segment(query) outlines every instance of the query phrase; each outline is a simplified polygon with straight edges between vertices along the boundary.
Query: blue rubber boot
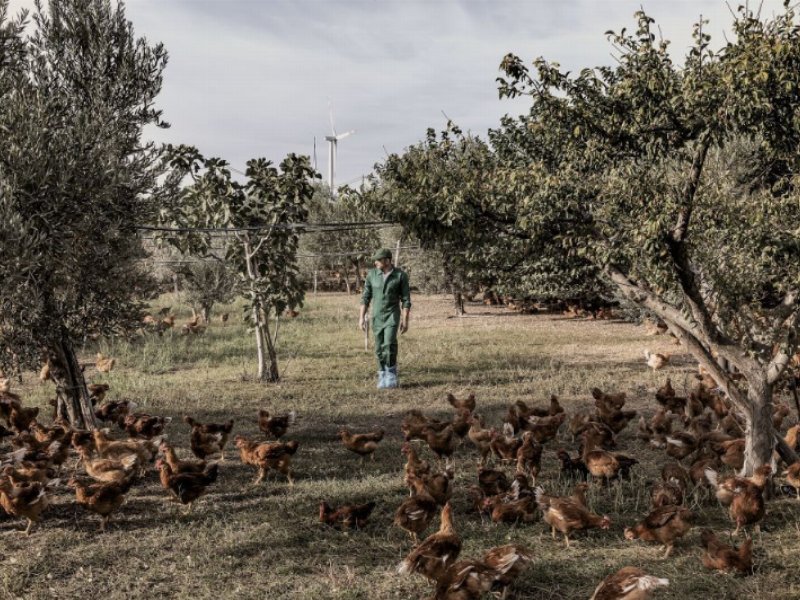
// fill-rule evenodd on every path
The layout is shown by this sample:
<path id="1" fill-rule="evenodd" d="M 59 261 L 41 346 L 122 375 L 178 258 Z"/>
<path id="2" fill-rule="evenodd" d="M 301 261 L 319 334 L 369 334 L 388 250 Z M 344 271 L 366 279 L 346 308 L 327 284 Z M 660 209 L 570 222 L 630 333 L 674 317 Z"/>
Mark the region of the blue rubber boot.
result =
<path id="1" fill-rule="evenodd" d="M 397 366 L 393 367 L 386 368 L 386 375 L 385 388 L 397 388 L 399 385 L 397 370 Z"/>
<path id="2" fill-rule="evenodd" d="M 387 373 L 386 369 L 382 369 L 378 371 L 378 380 L 377 389 L 385 389 L 387 386 Z"/>

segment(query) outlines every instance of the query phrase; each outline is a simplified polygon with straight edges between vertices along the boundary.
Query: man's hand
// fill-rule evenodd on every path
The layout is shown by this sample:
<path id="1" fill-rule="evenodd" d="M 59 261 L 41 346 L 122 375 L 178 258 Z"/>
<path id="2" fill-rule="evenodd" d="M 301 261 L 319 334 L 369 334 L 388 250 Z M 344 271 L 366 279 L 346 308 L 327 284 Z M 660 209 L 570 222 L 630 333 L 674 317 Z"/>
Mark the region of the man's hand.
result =
<path id="1" fill-rule="evenodd" d="M 361 331 L 366 331 L 367 322 L 366 317 L 362 315 L 362 316 L 359 317 L 359 327 Z"/>
<path id="2" fill-rule="evenodd" d="M 399 330 L 402 335 L 408 330 L 410 311 L 407 309 L 403 309 L 401 315 Z"/>

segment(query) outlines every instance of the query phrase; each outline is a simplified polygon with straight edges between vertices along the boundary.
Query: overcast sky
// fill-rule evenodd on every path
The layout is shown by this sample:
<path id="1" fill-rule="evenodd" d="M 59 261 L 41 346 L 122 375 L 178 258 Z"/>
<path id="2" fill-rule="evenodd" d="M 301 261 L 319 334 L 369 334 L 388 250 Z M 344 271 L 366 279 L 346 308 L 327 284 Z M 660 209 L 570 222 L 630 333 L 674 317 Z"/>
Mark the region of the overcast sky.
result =
<path id="1" fill-rule="evenodd" d="M 722 0 L 518 0 L 128 0 L 126 9 L 138 35 L 164 43 L 170 55 L 159 105 L 172 126 L 169 130 L 150 132 L 159 141 L 193 144 L 206 156 L 221 156 L 241 170 L 248 158 L 263 156 L 277 162 L 290 151 L 311 155 L 316 136 L 318 170 L 327 174 L 327 147 L 323 137 L 330 134 L 329 99 L 339 134 L 353 128 L 358 132 L 339 143 L 336 185 L 356 181 L 385 156 L 384 151 L 397 152 L 421 139 L 429 126 L 440 129 L 446 124 L 442 111 L 463 128 L 482 135 L 504 115 L 525 112 L 525 101 L 498 100 L 495 80 L 502 57 L 511 51 L 528 62 L 541 55 L 570 70 L 612 62 L 604 31 L 635 28 L 633 14 L 642 5 L 661 27 L 676 59 L 684 55 L 691 39 L 692 25 L 701 14 L 710 20 L 709 30 L 718 44 L 723 44 L 722 31 L 730 31 L 731 13 Z M 762 12 L 770 14 L 780 10 L 781 0 L 764 0 Z M 32 0 L 11 0 L 11 10 L 33 5 Z"/>

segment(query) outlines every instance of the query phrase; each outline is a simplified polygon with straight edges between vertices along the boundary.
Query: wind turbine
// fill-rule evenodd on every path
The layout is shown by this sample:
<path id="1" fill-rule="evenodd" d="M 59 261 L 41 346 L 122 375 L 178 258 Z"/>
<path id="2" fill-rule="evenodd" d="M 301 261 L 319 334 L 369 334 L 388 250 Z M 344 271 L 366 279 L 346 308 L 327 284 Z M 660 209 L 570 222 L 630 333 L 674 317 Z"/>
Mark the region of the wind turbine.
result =
<path id="1" fill-rule="evenodd" d="M 334 178 L 335 180 L 335 166 L 337 154 L 338 141 L 339 141 L 357 132 L 353 130 L 337 135 L 334 122 L 332 106 L 331 107 L 329 102 L 329 114 L 332 133 L 330 136 L 325 136 L 325 140 L 329 142 L 328 182 L 332 195 L 335 195 Z"/>

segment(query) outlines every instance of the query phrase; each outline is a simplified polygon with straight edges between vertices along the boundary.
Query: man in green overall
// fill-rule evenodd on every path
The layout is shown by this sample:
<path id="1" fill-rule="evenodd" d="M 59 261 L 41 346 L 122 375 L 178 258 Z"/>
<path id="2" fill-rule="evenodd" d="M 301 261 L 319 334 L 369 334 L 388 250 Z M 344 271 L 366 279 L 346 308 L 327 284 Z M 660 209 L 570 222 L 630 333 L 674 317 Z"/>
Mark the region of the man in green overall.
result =
<path id="1" fill-rule="evenodd" d="M 392 252 L 385 248 L 377 251 L 372 258 L 376 267 L 370 270 L 366 276 L 360 309 L 359 325 L 362 330 L 366 329 L 366 314 L 371 302 L 373 306 L 372 326 L 375 338 L 375 351 L 379 366 L 378 389 L 398 387 L 397 362 L 397 332 L 404 333 L 408 330 L 409 314 L 411 308 L 409 279 L 407 273 L 392 265 Z"/>

